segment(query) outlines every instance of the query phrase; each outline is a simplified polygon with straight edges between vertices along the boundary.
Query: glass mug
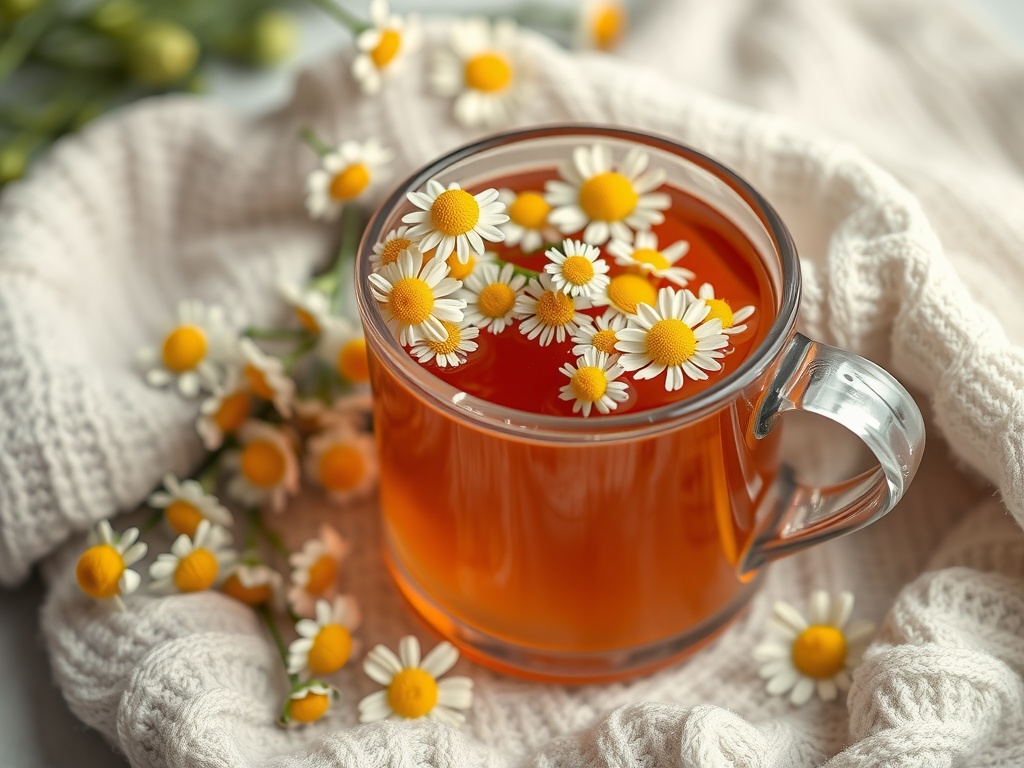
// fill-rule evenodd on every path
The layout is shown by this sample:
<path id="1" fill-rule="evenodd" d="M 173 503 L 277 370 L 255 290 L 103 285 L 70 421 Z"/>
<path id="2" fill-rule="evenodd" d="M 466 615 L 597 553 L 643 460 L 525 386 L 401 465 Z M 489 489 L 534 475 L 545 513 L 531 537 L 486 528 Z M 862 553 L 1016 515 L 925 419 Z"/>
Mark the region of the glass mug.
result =
<path id="1" fill-rule="evenodd" d="M 678 659 L 713 637 L 744 607 L 766 562 L 862 527 L 882 517 L 898 502 L 918 467 L 924 443 L 923 419 L 911 396 L 892 376 L 864 358 L 811 341 L 795 331 L 802 278 L 793 241 L 774 209 L 740 177 L 707 156 L 663 138 L 611 128 L 562 125 L 495 136 L 454 151 L 415 173 L 382 204 L 365 232 L 356 265 L 357 301 L 368 344 L 380 462 L 380 495 L 387 562 L 402 594 L 424 619 L 476 661 L 504 672 L 551 681 L 590 682 L 642 674 Z M 667 173 L 666 183 L 713 207 L 748 240 L 770 284 L 773 307 L 762 308 L 765 333 L 737 369 L 700 393 L 654 409 L 588 419 L 522 412 L 473 397 L 439 379 L 406 352 L 388 330 L 367 286 L 373 247 L 413 209 L 406 196 L 432 178 L 470 188 L 560 165 L 577 145 L 599 142 L 610 147 L 617 158 L 637 144 Z M 869 447 L 879 466 L 839 485 L 804 487 L 780 461 L 778 416 L 786 410 L 808 410 L 844 425 Z"/>

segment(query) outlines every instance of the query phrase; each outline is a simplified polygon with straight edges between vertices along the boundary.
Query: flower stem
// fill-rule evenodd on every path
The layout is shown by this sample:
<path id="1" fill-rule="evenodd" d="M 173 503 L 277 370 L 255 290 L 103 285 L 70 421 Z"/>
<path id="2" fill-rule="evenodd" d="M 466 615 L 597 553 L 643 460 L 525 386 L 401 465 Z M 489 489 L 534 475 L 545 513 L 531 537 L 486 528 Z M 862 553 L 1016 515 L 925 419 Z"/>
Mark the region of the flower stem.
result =
<path id="1" fill-rule="evenodd" d="M 288 661 L 288 651 L 278 628 L 268 607 L 264 604 L 256 608 L 257 612 L 266 625 L 275 645 L 291 685 L 296 685 L 299 681 L 298 675 L 287 673 Z"/>
<path id="2" fill-rule="evenodd" d="M 138 528 L 140 536 L 152 529 L 162 521 L 164 514 L 164 510 L 153 510 L 149 516 Z"/>
<path id="3" fill-rule="evenodd" d="M 370 28 L 370 24 L 356 17 L 340 5 L 332 0 L 310 0 L 318 7 L 350 30 L 354 36 Z"/>
<path id="4" fill-rule="evenodd" d="M 529 279 L 536 278 L 541 274 L 539 271 L 529 269 L 514 263 L 505 261 L 499 259 L 495 261 L 500 267 L 510 263 L 513 267 L 513 274 L 525 276 Z"/>
<path id="5" fill-rule="evenodd" d="M 251 506 L 248 511 L 248 524 L 246 532 L 245 545 L 245 551 L 250 552 L 255 551 L 259 532 L 258 528 L 259 512 L 259 508 L 255 506 Z"/>
<path id="6" fill-rule="evenodd" d="M 343 277 L 354 261 L 363 229 L 362 215 L 360 210 L 354 203 L 343 208 L 341 228 L 341 238 L 336 259 L 332 271 L 335 278 L 331 298 L 331 310 L 334 314 L 338 314 L 342 304 L 343 289 L 345 284 Z"/>
<path id="7" fill-rule="evenodd" d="M 306 127 L 301 131 L 300 136 L 303 141 L 321 157 L 331 152 L 332 148 L 325 142 L 310 128 Z"/>
<path id="8" fill-rule="evenodd" d="M 308 334 L 307 337 L 301 340 L 293 349 L 289 354 L 282 358 L 282 364 L 286 373 L 291 374 L 294 368 L 305 354 L 311 351 L 317 344 L 318 338 Z"/>
<path id="9" fill-rule="evenodd" d="M 264 539 L 273 550 L 287 558 L 291 553 L 290 549 L 286 546 L 279 534 L 268 526 L 260 514 L 250 515 L 250 521 L 254 528 Z"/>

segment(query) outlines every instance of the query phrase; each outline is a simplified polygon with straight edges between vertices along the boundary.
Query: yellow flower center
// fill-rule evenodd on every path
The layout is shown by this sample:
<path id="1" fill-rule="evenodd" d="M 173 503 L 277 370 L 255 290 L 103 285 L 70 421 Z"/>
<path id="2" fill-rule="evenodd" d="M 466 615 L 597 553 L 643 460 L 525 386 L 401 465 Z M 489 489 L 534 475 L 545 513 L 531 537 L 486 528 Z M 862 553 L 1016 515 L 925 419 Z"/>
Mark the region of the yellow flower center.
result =
<path id="1" fill-rule="evenodd" d="M 329 491 L 347 491 L 357 486 L 366 474 L 365 460 L 361 452 L 354 447 L 346 444 L 335 444 L 324 450 L 321 455 L 318 464 L 318 477 L 322 486 Z"/>
<path id="2" fill-rule="evenodd" d="M 598 49 L 607 51 L 615 47 L 625 30 L 626 24 L 626 16 L 621 6 L 616 3 L 607 3 L 593 17 L 591 30 L 595 45 Z"/>
<path id="3" fill-rule="evenodd" d="M 467 233 L 473 229 L 479 221 L 480 213 L 480 207 L 474 196 L 461 189 L 451 189 L 443 192 L 437 196 L 431 208 L 431 221 L 435 228 L 445 236 L 455 236 Z"/>
<path id="4" fill-rule="evenodd" d="M 595 274 L 593 264 L 584 256 L 575 255 L 566 258 L 562 265 L 562 271 L 563 275 L 568 282 L 574 286 L 580 286 L 585 285 L 593 279 Z"/>
<path id="5" fill-rule="evenodd" d="M 446 260 L 449 270 L 449 276 L 458 280 L 463 280 L 469 276 L 473 271 L 477 262 L 476 257 L 471 253 L 466 263 L 459 262 L 457 252 L 453 252 Z"/>
<path id="6" fill-rule="evenodd" d="M 324 554 L 317 559 L 309 569 L 305 591 L 312 595 L 320 595 L 327 591 L 336 581 L 338 565 L 336 560 L 328 554 Z"/>
<path id="7" fill-rule="evenodd" d="M 174 583 L 181 592 L 196 592 L 205 590 L 210 588 L 216 579 L 219 568 L 217 559 L 211 552 L 204 548 L 197 548 L 180 560 L 174 573 Z"/>
<path id="8" fill-rule="evenodd" d="M 319 719 L 327 712 L 329 705 L 329 699 L 327 695 L 308 691 L 302 699 L 290 699 L 290 715 L 293 720 L 300 723 L 310 723 Z"/>
<path id="9" fill-rule="evenodd" d="M 280 483 L 284 477 L 286 470 L 286 459 L 280 448 L 269 440 L 258 439 L 250 442 L 242 451 L 240 463 L 242 473 L 251 484 L 260 488 L 270 488 Z"/>
<path id="10" fill-rule="evenodd" d="M 657 296 L 655 288 L 645 278 L 630 274 L 621 274 L 611 279 L 608 289 L 608 298 L 615 307 L 626 314 L 635 314 L 637 305 L 643 303 L 654 306 Z"/>
<path id="11" fill-rule="evenodd" d="M 242 389 L 222 398 L 219 409 L 212 415 L 212 420 L 223 433 L 231 433 L 237 430 L 249 417 L 251 408 L 249 394 Z"/>
<path id="12" fill-rule="evenodd" d="M 478 295 L 477 304 L 480 311 L 484 316 L 492 318 L 503 317 L 514 308 L 516 297 L 514 291 L 505 283 L 498 282 L 489 284 L 482 289 Z"/>
<path id="13" fill-rule="evenodd" d="M 616 332 L 611 329 L 603 329 L 594 334 L 591 343 L 598 351 L 611 355 L 617 353 L 615 346 L 617 339 Z"/>
<path id="14" fill-rule="evenodd" d="M 265 373 L 257 367 L 251 364 L 247 364 L 244 369 L 243 373 L 253 393 L 264 400 L 273 400 L 275 393 L 269 382 Z"/>
<path id="15" fill-rule="evenodd" d="M 393 712 L 403 718 L 412 719 L 422 717 L 430 713 L 437 704 L 439 691 L 436 680 L 427 672 L 418 668 L 409 668 L 401 671 L 394 676 L 388 687 L 388 702 Z"/>
<path id="16" fill-rule="evenodd" d="M 114 547 L 108 544 L 100 544 L 87 549 L 79 558 L 76 568 L 76 580 L 82 591 L 90 597 L 102 599 L 111 597 L 119 593 L 119 581 L 125 569 L 125 565 L 121 555 Z"/>
<path id="17" fill-rule="evenodd" d="M 558 327 L 563 326 L 571 322 L 575 315 L 575 308 L 573 299 L 560 291 L 546 291 L 538 299 L 536 313 L 537 318 L 545 325 Z"/>
<path id="18" fill-rule="evenodd" d="M 363 383 L 369 379 L 368 360 L 366 341 L 362 336 L 346 342 L 339 350 L 337 360 L 337 369 L 341 376 L 353 383 Z"/>
<path id="19" fill-rule="evenodd" d="M 639 264 L 646 265 L 658 270 L 662 270 L 670 268 L 671 264 L 660 251 L 644 248 L 635 250 L 632 255 L 632 259 Z"/>
<path id="20" fill-rule="evenodd" d="M 329 187 L 329 194 L 336 201 L 348 201 L 360 195 L 370 183 L 370 171 L 364 163 L 353 163 L 334 176 Z"/>
<path id="21" fill-rule="evenodd" d="M 540 229 L 547 223 L 547 219 L 552 207 L 547 203 L 541 194 L 537 192 L 523 192 L 518 195 L 512 204 L 508 206 L 507 213 L 513 223 L 530 230 Z"/>
<path id="22" fill-rule="evenodd" d="M 655 323 L 647 333 L 647 354 L 656 363 L 670 367 L 680 365 L 691 357 L 695 352 L 697 342 L 692 329 L 681 320 L 674 318 L 668 318 Z"/>
<path id="23" fill-rule="evenodd" d="M 352 648 L 352 639 L 350 633 L 345 627 L 335 624 L 329 624 L 320 629 L 314 640 L 308 654 L 308 666 L 314 675 L 326 675 L 334 673 L 345 665 L 350 656 Z"/>
<path id="24" fill-rule="evenodd" d="M 608 381 L 605 373 L 601 368 L 588 366 L 577 369 L 571 380 L 571 389 L 576 398 L 583 401 L 592 403 L 597 401 L 606 393 Z"/>
<path id="25" fill-rule="evenodd" d="M 302 326 L 312 333 L 317 334 L 320 332 L 319 324 L 314 316 L 306 310 L 300 307 L 295 307 L 294 311 Z"/>
<path id="26" fill-rule="evenodd" d="M 456 352 L 461 341 L 461 330 L 458 325 L 452 322 L 443 320 L 441 322 L 448 334 L 447 338 L 443 341 L 427 340 L 426 342 L 430 349 L 432 349 L 436 355 L 441 355 L 450 354 Z"/>
<path id="27" fill-rule="evenodd" d="M 184 534 L 190 536 L 194 536 L 199 523 L 205 518 L 195 505 L 181 499 L 175 499 L 165 509 L 165 518 L 172 529 L 178 534 Z"/>
<path id="28" fill-rule="evenodd" d="M 383 69 L 387 67 L 395 57 L 400 50 L 402 39 L 400 33 L 393 29 L 386 29 L 381 34 L 380 40 L 370 53 L 371 58 L 378 69 Z"/>
<path id="29" fill-rule="evenodd" d="M 403 251 L 407 249 L 412 245 L 412 241 L 408 238 L 402 237 L 395 237 L 385 242 L 384 246 L 381 252 L 381 265 L 386 266 L 396 262 Z"/>
<path id="30" fill-rule="evenodd" d="M 424 322 L 431 314 L 435 301 L 432 290 L 426 282 L 418 278 L 412 277 L 407 277 L 399 280 L 395 283 L 388 297 L 388 307 L 392 314 L 402 323 L 406 325 L 418 325 Z"/>
<path id="31" fill-rule="evenodd" d="M 793 643 L 792 652 L 793 665 L 803 674 L 814 679 L 830 678 L 842 670 L 846 662 L 847 650 L 846 640 L 841 630 L 836 627 L 828 625 L 812 625 L 802 631 Z"/>
<path id="32" fill-rule="evenodd" d="M 730 306 L 726 300 L 718 299 L 707 299 L 706 302 L 710 311 L 705 320 L 710 320 L 716 318 L 721 320 L 722 328 L 727 329 L 732 327 L 734 323 L 734 317 Z"/>
<path id="33" fill-rule="evenodd" d="M 225 582 L 222 589 L 225 594 L 249 606 L 258 606 L 266 603 L 272 598 L 272 591 L 268 582 L 251 587 L 247 587 L 243 585 L 237 574 L 233 574 Z"/>
<path id="34" fill-rule="evenodd" d="M 472 57 L 466 61 L 464 73 L 466 83 L 469 88 L 490 93 L 498 92 L 507 89 L 513 79 L 513 70 L 508 60 L 503 56 L 494 52 L 485 52 Z"/>
<path id="35" fill-rule="evenodd" d="M 579 205 L 590 219 L 610 222 L 624 220 L 634 209 L 640 198 L 628 178 L 617 172 L 605 172 L 596 175 L 583 182 L 579 190 Z"/>
<path id="36" fill-rule="evenodd" d="M 176 374 L 191 370 L 197 366 L 205 357 L 207 349 L 207 341 L 205 332 L 199 327 L 191 325 L 185 325 L 177 327 L 168 334 L 163 343 L 162 350 L 162 357 L 165 367 Z"/>

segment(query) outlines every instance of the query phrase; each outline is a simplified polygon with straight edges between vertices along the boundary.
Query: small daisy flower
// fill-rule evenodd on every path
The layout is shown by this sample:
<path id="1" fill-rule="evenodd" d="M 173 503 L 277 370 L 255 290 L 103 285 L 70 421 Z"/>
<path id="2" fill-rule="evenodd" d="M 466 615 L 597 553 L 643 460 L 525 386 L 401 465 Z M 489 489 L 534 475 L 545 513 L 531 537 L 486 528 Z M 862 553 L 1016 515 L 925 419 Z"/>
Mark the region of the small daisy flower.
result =
<path id="1" fill-rule="evenodd" d="M 285 432 L 271 424 L 251 419 L 239 429 L 237 435 L 241 448 L 225 457 L 225 466 L 237 472 L 229 482 L 227 488 L 229 494 L 242 503 L 251 506 L 266 505 L 276 512 L 282 511 L 288 496 L 298 492 L 299 470 L 293 447 Z"/>
<path id="2" fill-rule="evenodd" d="M 617 362 L 627 371 L 633 371 L 635 380 L 652 379 L 666 371 L 665 387 L 667 391 L 676 391 L 682 387 L 687 376 L 694 380 L 708 379 L 706 371 L 716 371 L 722 369 L 718 359 L 724 355 L 719 350 L 729 345 L 727 337 L 721 333 L 721 322 L 717 319 L 705 320 L 710 310 L 702 299 L 689 300 L 686 292 L 665 287 L 658 292 L 656 307 L 640 303 L 637 316 L 629 321 L 628 327 L 618 332 L 619 341 L 615 345 L 616 350 L 623 353 Z"/>
<path id="3" fill-rule="evenodd" d="M 472 705 L 472 680 L 467 677 L 451 677 L 441 681 L 437 679 L 450 670 L 458 660 L 459 654 L 449 642 L 439 643 L 421 662 L 419 642 L 414 636 L 406 636 L 400 640 L 398 657 L 384 645 L 376 645 L 365 658 L 363 669 L 372 680 L 387 688 L 364 697 L 359 704 L 360 722 L 373 722 L 391 718 L 410 719 L 425 717 L 460 726 L 465 720 L 465 715 L 455 710 L 466 710 Z"/>
<path id="4" fill-rule="evenodd" d="M 411 18 L 404 20 L 399 16 L 390 14 L 387 0 L 371 0 L 369 10 L 372 27 L 360 33 L 355 42 L 358 53 L 352 64 L 352 72 L 364 94 L 372 95 L 379 91 L 384 79 L 399 71 L 404 58 L 419 46 L 421 39 L 421 31 L 417 22 Z"/>
<path id="5" fill-rule="evenodd" d="M 404 225 L 387 233 L 384 238 L 373 246 L 373 252 L 371 259 L 372 270 L 378 272 L 384 267 L 396 263 L 402 252 L 416 244 L 413 239 L 407 236 L 409 230 L 408 226 Z"/>
<path id="6" fill-rule="evenodd" d="M 254 607 L 276 602 L 282 590 L 282 576 L 275 570 L 262 562 L 247 562 L 236 565 L 229 571 L 221 589 L 227 595 L 247 605 Z"/>
<path id="7" fill-rule="evenodd" d="M 354 384 L 362 384 L 369 381 L 369 368 L 366 342 L 361 329 L 347 318 L 333 316 L 326 318 L 316 350 L 317 355 L 331 366 L 342 379 Z"/>
<path id="8" fill-rule="evenodd" d="M 313 680 L 302 683 L 291 692 L 280 721 L 286 725 L 292 723 L 306 724 L 317 721 L 325 715 L 329 708 L 331 700 L 336 694 L 332 688 L 317 680 Z"/>
<path id="9" fill-rule="evenodd" d="M 509 247 L 519 246 L 524 252 L 530 252 L 540 248 L 543 243 L 556 239 L 557 233 L 550 225 L 548 219 L 551 208 L 540 191 L 525 191 L 517 193 L 509 189 L 500 189 L 498 200 L 505 205 L 509 221 L 499 226 L 505 235 L 504 244 Z"/>
<path id="10" fill-rule="evenodd" d="M 75 573 L 78 586 L 89 597 L 102 600 L 112 599 L 121 610 L 125 607 L 120 597 L 134 592 L 140 584 L 141 576 L 129 567 L 143 558 L 148 548 L 145 543 L 138 541 L 139 533 L 138 528 L 129 528 L 119 535 L 115 533 L 107 520 L 101 520 L 96 526 L 90 539 L 91 546 L 79 557 Z"/>
<path id="11" fill-rule="evenodd" d="M 492 27 L 484 18 L 462 20 L 453 25 L 449 49 L 438 50 L 430 76 L 432 88 L 437 96 L 454 98 L 454 116 L 456 121 L 465 127 L 496 126 L 507 122 L 522 101 L 529 78 L 529 62 L 522 53 L 515 22 L 508 19 L 498 19 Z"/>
<path id="12" fill-rule="evenodd" d="M 482 254 L 470 253 L 467 262 L 461 262 L 456 252 L 451 253 L 445 261 L 449 269 L 449 277 L 459 280 L 464 281 L 473 274 L 478 265 L 496 261 L 496 254 L 491 251 L 486 251 Z"/>
<path id="13" fill-rule="evenodd" d="M 229 527 L 233 524 L 233 518 L 229 510 L 221 504 L 217 497 L 206 492 L 200 483 L 192 479 L 180 481 L 172 474 L 166 474 L 163 479 L 163 489 L 155 492 L 149 496 L 147 503 L 151 508 L 164 510 L 164 517 L 170 527 L 176 534 L 195 536 L 199 523 L 206 519 L 212 524 Z"/>
<path id="14" fill-rule="evenodd" d="M 419 249 L 424 252 L 436 247 L 435 256 L 446 259 L 454 252 L 460 262 L 467 263 L 471 254 L 479 256 L 485 252 L 484 240 L 491 242 L 502 242 L 505 236 L 498 226 L 508 221 L 504 205 L 499 201 L 497 189 L 487 189 L 475 195 L 463 190 L 457 182 L 451 182 L 446 189 L 436 178 L 427 181 L 424 192 L 409 192 L 407 198 L 420 210 L 405 215 L 401 221 L 412 226 L 405 236 L 418 241 Z"/>
<path id="15" fill-rule="evenodd" d="M 609 268 L 606 262 L 599 258 L 600 250 L 583 242 L 565 239 L 560 252 L 557 248 L 548 249 L 545 254 L 551 263 L 545 264 L 545 271 L 552 276 L 552 280 L 556 288 L 571 296 L 582 296 L 592 300 L 602 295 L 608 287 L 610 280 L 607 275 Z"/>
<path id="16" fill-rule="evenodd" d="M 834 701 L 840 692 L 850 688 L 852 670 L 857 666 L 875 628 L 870 621 L 859 621 L 847 626 L 855 601 L 851 593 L 842 591 L 833 602 L 825 591 L 816 591 L 810 596 L 807 619 L 794 606 L 782 601 L 776 602 L 770 622 L 771 638 L 753 650 L 754 659 L 762 664 L 759 671 L 761 677 L 767 679 L 767 692 L 772 695 L 788 694 L 792 704 L 799 706 L 807 702 L 816 692 L 823 701 Z"/>
<path id="17" fill-rule="evenodd" d="M 305 434 L 316 433 L 338 426 L 346 426 L 364 432 L 372 431 L 372 414 L 373 402 L 371 392 L 364 389 L 336 398 L 330 403 L 314 398 L 295 401 L 295 417 L 293 422 Z"/>
<path id="18" fill-rule="evenodd" d="M 689 242 L 681 240 L 661 250 L 658 249 L 658 238 L 655 233 L 648 231 L 635 232 L 635 238 L 630 241 L 614 239 L 608 247 L 608 252 L 615 257 L 616 264 L 633 269 L 644 275 L 653 275 L 658 278 L 666 279 L 680 287 L 684 287 L 696 277 L 692 271 L 675 265 L 689 250 Z"/>
<path id="19" fill-rule="evenodd" d="M 283 282 L 278 285 L 279 292 L 282 297 L 292 308 L 301 325 L 311 333 L 318 334 L 321 330 L 322 319 L 330 313 L 330 303 L 327 295 L 320 291 L 312 289 L 303 289 L 291 283 Z"/>
<path id="20" fill-rule="evenodd" d="M 582 326 L 577 333 L 571 340 L 577 346 L 573 347 L 572 353 L 577 356 L 583 355 L 590 350 L 601 352 L 613 359 L 619 355 L 614 346 L 618 340 L 618 332 L 627 326 L 624 316 L 616 315 L 607 320 L 602 316 L 597 318 L 595 324 Z"/>
<path id="21" fill-rule="evenodd" d="M 194 538 L 182 533 L 172 544 L 170 553 L 160 553 L 149 569 L 151 585 L 154 591 L 190 593 L 208 590 L 224 578 L 227 569 L 234 561 L 237 555 L 227 547 L 232 537 L 224 528 L 211 524 L 207 519 L 198 524 Z"/>
<path id="22" fill-rule="evenodd" d="M 332 603 L 326 600 L 318 600 L 315 607 L 315 619 L 300 619 L 296 624 L 296 630 L 299 636 L 288 648 L 288 673 L 306 676 L 325 676 L 337 672 L 348 662 L 356 648 L 351 633 L 359 627 L 360 613 L 357 602 L 351 596 L 338 596 Z"/>
<path id="23" fill-rule="evenodd" d="M 649 162 L 648 155 L 638 147 L 631 147 L 617 170 L 613 169 L 611 150 L 603 144 L 576 147 L 571 163 L 564 164 L 560 171 L 563 180 L 549 180 L 545 186 L 545 198 L 554 209 L 548 219 L 566 235 L 583 230 L 582 240 L 593 245 L 602 245 L 611 237 L 622 240 L 631 240 L 633 230 L 646 230 L 664 221 L 663 211 L 671 205 L 668 194 L 654 192 L 666 178 L 663 169 L 646 170 Z"/>
<path id="24" fill-rule="evenodd" d="M 375 443 L 371 435 L 359 432 L 346 425 L 339 424 L 309 440 L 306 450 L 306 474 L 324 489 L 333 502 L 342 502 L 363 496 L 372 491 L 376 483 L 378 472 Z"/>
<path id="25" fill-rule="evenodd" d="M 467 280 L 464 289 L 457 295 L 466 300 L 465 320 L 478 328 L 487 328 L 492 334 L 499 334 L 511 325 L 516 316 L 516 302 L 520 292 L 526 283 L 526 276 L 515 274 L 514 264 L 506 263 L 500 267 L 496 264 L 482 264 Z"/>
<path id="26" fill-rule="evenodd" d="M 337 594 L 337 582 L 341 563 L 349 552 L 349 544 L 330 526 L 321 526 L 319 537 L 306 541 L 301 550 L 290 555 L 289 562 L 292 567 L 291 578 L 291 587 L 288 594 L 289 603 L 297 614 L 308 617 L 313 615 L 315 604 L 318 599 L 332 600 Z"/>
<path id="27" fill-rule="evenodd" d="M 396 262 L 368 276 L 374 298 L 379 302 L 387 324 L 403 346 L 411 346 L 419 337 L 442 341 L 447 338 L 447 331 L 441 321 L 461 322 L 466 304 L 464 300 L 443 298 L 462 288 L 462 283 L 447 276 L 449 270 L 442 257 L 436 256 L 425 264 L 419 250 L 415 246 L 404 251 Z"/>
<path id="28" fill-rule="evenodd" d="M 225 436 L 234 433 L 249 419 L 251 412 L 251 395 L 248 382 L 244 381 L 240 369 L 233 365 L 228 371 L 224 381 L 216 387 L 212 395 L 204 400 L 200 406 L 200 415 L 195 425 L 206 449 L 213 452 L 223 444 Z"/>
<path id="29" fill-rule="evenodd" d="M 430 339 L 420 339 L 415 342 L 410 351 L 423 365 L 434 359 L 438 367 L 457 367 L 465 362 L 467 355 L 477 350 L 478 344 L 475 340 L 479 334 L 479 329 L 465 322 L 457 323 L 442 321 L 448 335 L 445 341 L 437 341 Z"/>
<path id="30" fill-rule="evenodd" d="M 624 372 L 623 368 L 610 359 L 608 355 L 591 348 L 578 358 L 575 367 L 567 363 L 559 370 L 571 380 L 568 384 L 560 388 L 560 399 L 573 401 L 573 414 L 582 411 L 584 417 L 589 417 L 592 408 L 596 408 L 599 413 L 606 414 L 617 408 L 618 404 L 629 399 L 626 382 L 616 381 Z"/>
<path id="31" fill-rule="evenodd" d="M 583 0 L 577 30 L 577 42 L 579 47 L 604 51 L 610 51 L 617 47 L 625 33 L 628 23 L 628 15 L 625 5 L 617 0 Z"/>
<path id="32" fill-rule="evenodd" d="M 514 311 L 522 318 L 519 329 L 530 341 L 539 337 L 540 346 L 546 346 L 555 340 L 559 343 L 579 332 L 581 327 L 590 323 L 591 319 L 578 310 L 587 308 L 588 302 L 581 296 L 569 296 L 555 286 L 550 275 L 545 273 L 528 283 L 523 294 L 518 295 Z"/>
<path id="33" fill-rule="evenodd" d="M 247 381 L 251 392 L 261 399 L 273 402 L 277 412 L 286 417 L 291 416 L 291 407 L 295 392 L 295 383 L 285 370 L 283 362 L 279 358 L 265 353 L 251 338 L 241 338 L 238 342 L 238 350 L 243 375 Z"/>
<path id="34" fill-rule="evenodd" d="M 637 308 L 640 304 L 647 304 L 653 306 L 657 300 L 657 290 L 651 282 L 643 276 L 625 273 L 617 275 L 611 279 L 603 297 L 599 297 L 592 302 L 597 306 L 608 306 L 603 316 L 608 322 L 618 318 L 628 320 L 636 316 Z"/>
<path id="35" fill-rule="evenodd" d="M 754 314 L 754 307 L 749 305 L 733 311 L 728 301 L 716 298 L 713 286 L 707 282 L 700 286 L 698 296 L 705 301 L 710 309 L 708 318 L 718 318 L 722 324 L 722 333 L 729 335 L 739 334 L 746 330 L 747 326 L 744 322 Z"/>
<path id="36" fill-rule="evenodd" d="M 324 155 L 321 159 L 319 167 L 311 171 L 307 179 L 306 206 L 311 218 L 332 220 L 338 216 L 345 205 L 361 197 L 373 186 L 387 178 L 385 167 L 392 159 L 393 153 L 384 147 L 375 139 L 371 138 L 365 142 L 345 141 L 335 150 Z"/>
<path id="37" fill-rule="evenodd" d="M 217 364 L 229 347 L 223 310 L 215 305 L 208 306 L 198 301 L 182 301 L 178 306 L 177 321 L 168 329 L 159 347 L 146 347 L 138 352 L 139 362 L 148 367 L 145 376 L 147 383 L 155 387 L 162 387 L 176 380 L 179 392 L 186 397 L 195 397 L 203 387 L 211 390 L 218 382 L 220 372 Z"/>

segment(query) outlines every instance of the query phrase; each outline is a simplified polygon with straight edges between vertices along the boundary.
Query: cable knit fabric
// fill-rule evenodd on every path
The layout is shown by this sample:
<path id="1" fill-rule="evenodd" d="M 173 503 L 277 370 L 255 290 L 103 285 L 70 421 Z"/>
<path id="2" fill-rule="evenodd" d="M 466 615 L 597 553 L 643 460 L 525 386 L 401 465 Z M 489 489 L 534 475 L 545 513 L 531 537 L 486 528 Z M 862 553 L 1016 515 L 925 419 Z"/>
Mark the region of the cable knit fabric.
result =
<path id="1" fill-rule="evenodd" d="M 302 176 L 313 160 L 295 139 L 305 122 L 336 139 L 376 136 L 395 150 L 400 174 L 477 135 L 454 127 L 447 101 L 426 96 L 425 52 L 375 100 L 358 97 L 348 73 L 351 52 L 342 52 L 302 76 L 291 104 L 265 119 L 242 120 L 196 98 L 174 98 L 134 105 L 61 143 L 27 180 L 5 192 L 0 220 L 0 580 L 15 584 L 39 559 L 51 589 L 42 616 L 55 677 L 74 713 L 117 745 L 135 766 L 495 766 L 578 767 L 1009 766 L 1024 764 L 1024 393 L 1024 319 L 1018 307 L 1024 280 L 1024 99 L 1024 64 L 951 2 L 928 0 L 731 0 L 719 3 L 665 2 L 634 31 L 622 58 L 567 55 L 536 36 L 527 40 L 538 78 L 514 125 L 572 121 L 615 123 L 671 136 L 721 159 L 744 175 L 777 207 L 794 234 L 804 262 L 803 331 L 873 358 L 914 390 L 927 415 L 931 442 L 915 484 L 894 513 L 868 529 L 771 566 L 748 612 L 691 661 L 635 681 L 601 686 L 546 686 L 498 676 L 462 660 L 456 669 L 475 678 L 476 701 L 462 730 L 430 721 L 357 725 L 357 701 L 375 687 L 354 665 L 334 677 L 343 697 L 321 722 L 288 732 L 272 725 L 287 684 L 273 648 L 251 611 L 216 593 L 164 598 L 133 594 L 127 613 L 113 613 L 79 593 L 72 574 L 83 531 L 92 521 L 135 506 L 167 469 L 182 472 L 201 458 L 188 407 L 172 394 L 147 389 L 130 358 L 180 297 L 217 298 L 239 318 L 268 323 L 282 309 L 272 290 L 277 276 L 299 278 L 328 257 L 336 231 L 307 221 L 301 203 Z M 815 587 L 856 592 L 858 615 L 882 623 L 845 701 L 796 707 L 766 694 L 751 657 L 775 598 L 800 602 Z M 381 564 L 379 525 L 373 504 L 336 509 L 312 495 L 298 498 L 280 522 L 293 545 L 327 519 L 356 545 L 346 568 L 346 586 L 365 607 L 363 639 L 393 643 L 404 632 L 435 642 L 402 605 Z M 787 416 L 786 452 L 808 477 L 835 478 L 859 466 L 858 448 L 828 425 Z"/>

